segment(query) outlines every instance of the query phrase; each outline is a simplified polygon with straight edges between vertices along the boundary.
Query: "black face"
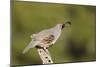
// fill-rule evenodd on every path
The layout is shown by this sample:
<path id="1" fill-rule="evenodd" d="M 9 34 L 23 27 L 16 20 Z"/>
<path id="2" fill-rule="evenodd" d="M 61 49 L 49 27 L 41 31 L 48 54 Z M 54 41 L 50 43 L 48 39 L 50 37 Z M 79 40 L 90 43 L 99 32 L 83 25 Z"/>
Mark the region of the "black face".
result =
<path id="1" fill-rule="evenodd" d="M 65 23 L 65 24 L 62 24 L 62 30 L 64 28 L 66 24 L 67 24 L 71 25 L 71 23 L 72 22 L 68 21 L 66 22 Z"/>
<path id="2" fill-rule="evenodd" d="M 64 23 L 62 26 L 62 30 L 65 26 L 65 25 Z"/>

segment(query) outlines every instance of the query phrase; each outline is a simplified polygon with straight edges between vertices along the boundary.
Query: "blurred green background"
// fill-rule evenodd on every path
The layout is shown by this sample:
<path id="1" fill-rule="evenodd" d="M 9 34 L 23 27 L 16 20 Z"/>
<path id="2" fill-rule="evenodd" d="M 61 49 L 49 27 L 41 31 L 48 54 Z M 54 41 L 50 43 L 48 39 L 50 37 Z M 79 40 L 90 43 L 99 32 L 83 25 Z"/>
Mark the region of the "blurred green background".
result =
<path id="1" fill-rule="evenodd" d="M 68 4 L 61 4 L 47 3 L 29 2 L 18 2 L 13 1 L 12 4 L 12 14 L 11 19 L 12 17 L 11 27 L 12 25 L 11 30 L 12 30 L 11 33 L 11 64 L 14 65 L 19 65 L 36 64 L 42 64 L 41 60 L 37 52 L 36 48 L 30 49 L 26 54 L 22 54 L 22 52 L 27 45 L 28 45 L 31 40 L 30 35 L 36 32 L 38 32 L 44 29 L 50 28 L 56 25 L 57 23 L 62 22 L 66 20 L 70 20 L 72 22 L 72 26 L 68 28 L 65 28 L 62 32 L 61 36 L 60 37 L 57 41 L 53 46 L 49 48 L 49 50 L 53 59 L 54 63 L 61 63 L 70 62 L 87 61 L 95 61 L 96 59 L 96 22 L 96 6 L 92 6 Z"/>

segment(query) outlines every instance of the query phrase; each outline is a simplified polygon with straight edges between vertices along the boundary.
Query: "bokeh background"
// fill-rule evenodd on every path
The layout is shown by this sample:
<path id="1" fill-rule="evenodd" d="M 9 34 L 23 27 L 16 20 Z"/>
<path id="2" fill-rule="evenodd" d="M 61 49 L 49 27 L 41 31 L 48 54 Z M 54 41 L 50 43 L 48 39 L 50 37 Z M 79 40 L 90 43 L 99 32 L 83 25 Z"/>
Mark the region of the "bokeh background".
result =
<path id="1" fill-rule="evenodd" d="M 12 18 L 11 27 L 11 64 L 14 65 L 23 65 L 38 64 L 42 64 L 41 60 L 37 52 L 36 48 L 30 49 L 26 54 L 22 54 L 22 52 L 27 45 L 28 45 L 31 40 L 30 35 L 36 32 L 38 32 L 44 29 L 50 28 L 54 26 L 58 23 L 60 22 L 64 22 L 65 20 L 69 20 L 72 22 L 72 26 L 71 27 L 67 27 L 63 30 L 61 35 L 59 39 L 57 41 L 53 46 L 49 48 L 49 50 L 53 59 L 54 63 L 62 63 L 73 62 L 90 61 L 95 61 L 96 59 L 96 6 L 82 5 L 66 4 L 48 3 L 30 2 L 26 2 L 12 1 L 11 10 L 12 8 L 11 14 L 12 12 L 11 20 Z"/>

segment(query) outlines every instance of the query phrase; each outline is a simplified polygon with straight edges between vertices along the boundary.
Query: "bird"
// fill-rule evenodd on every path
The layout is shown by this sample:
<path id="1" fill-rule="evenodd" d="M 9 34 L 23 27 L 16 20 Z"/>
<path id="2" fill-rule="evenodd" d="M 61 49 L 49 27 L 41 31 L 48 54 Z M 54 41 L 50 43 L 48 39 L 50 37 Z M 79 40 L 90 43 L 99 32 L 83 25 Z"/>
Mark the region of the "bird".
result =
<path id="1" fill-rule="evenodd" d="M 54 27 L 47 29 L 45 29 L 37 33 L 35 33 L 30 36 L 32 40 L 31 41 L 28 45 L 29 46 L 26 46 L 22 53 L 24 54 L 31 48 L 35 48 L 33 47 L 37 48 L 42 49 L 45 51 L 45 49 L 47 49 L 54 44 L 55 44 L 56 40 L 57 41 L 61 34 L 62 29 L 66 27 L 66 25 L 71 25 L 71 22 L 70 21 L 66 21 L 63 23 L 59 23 L 54 26 Z"/>

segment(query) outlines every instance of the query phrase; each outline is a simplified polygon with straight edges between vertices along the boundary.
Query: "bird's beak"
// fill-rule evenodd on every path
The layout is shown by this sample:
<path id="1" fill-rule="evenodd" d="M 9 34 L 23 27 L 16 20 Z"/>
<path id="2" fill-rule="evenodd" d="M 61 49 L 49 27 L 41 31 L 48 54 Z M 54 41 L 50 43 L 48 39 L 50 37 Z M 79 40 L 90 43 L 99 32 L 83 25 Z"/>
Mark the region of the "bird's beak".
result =
<path id="1" fill-rule="evenodd" d="M 62 26 L 62 30 L 65 26 L 70 26 L 71 24 L 71 22 L 70 21 L 66 21 Z"/>

